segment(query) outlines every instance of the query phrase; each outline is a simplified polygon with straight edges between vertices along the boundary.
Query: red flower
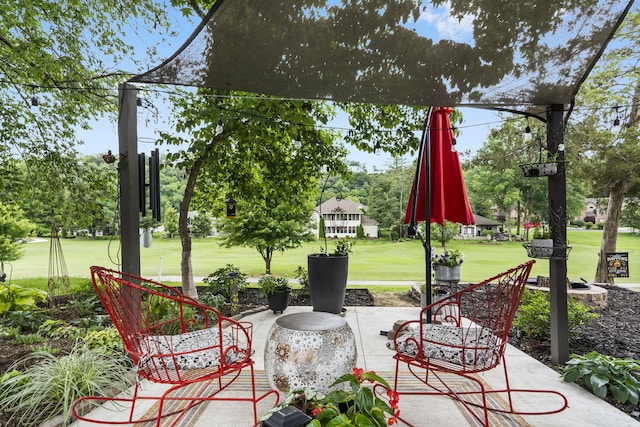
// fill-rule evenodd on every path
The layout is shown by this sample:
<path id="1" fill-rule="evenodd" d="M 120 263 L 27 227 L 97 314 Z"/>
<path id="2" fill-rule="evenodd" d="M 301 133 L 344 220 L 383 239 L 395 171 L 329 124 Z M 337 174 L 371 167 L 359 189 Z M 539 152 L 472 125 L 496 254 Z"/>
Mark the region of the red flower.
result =
<path id="1" fill-rule="evenodd" d="M 353 374 L 357 377 L 357 381 L 360 383 L 362 383 L 362 376 L 364 372 L 365 371 L 361 368 L 354 367 L 353 370 Z"/>
<path id="2" fill-rule="evenodd" d="M 389 403 L 390 405 L 393 409 L 397 409 L 399 400 L 399 394 L 391 389 L 387 389 L 387 395 L 389 399 Z"/>
<path id="3" fill-rule="evenodd" d="M 376 381 L 373 379 L 369 379 L 367 380 L 371 383 L 373 383 Z M 376 372 L 374 371 L 369 371 L 371 374 L 376 375 Z"/>
<path id="4" fill-rule="evenodd" d="M 315 418 L 321 413 L 323 409 L 322 407 L 320 407 L 313 409 L 311 412 L 312 417 Z"/>

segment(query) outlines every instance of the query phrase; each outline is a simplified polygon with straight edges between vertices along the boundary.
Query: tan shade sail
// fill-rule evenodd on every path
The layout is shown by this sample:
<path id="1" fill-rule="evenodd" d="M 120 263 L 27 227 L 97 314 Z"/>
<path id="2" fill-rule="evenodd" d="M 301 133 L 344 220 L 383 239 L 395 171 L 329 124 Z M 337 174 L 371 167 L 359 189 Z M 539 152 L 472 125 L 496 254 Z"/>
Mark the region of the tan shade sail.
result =
<path id="1" fill-rule="evenodd" d="M 387 104 L 494 107 L 521 110 L 539 106 L 569 103 L 624 17 L 632 1 L 610 0 L 436 0 L 428 1 L 406 0 L 385 1 L 331 0 L 219 0 L 198 29 L 176 54 L 153 70 L 135 77 L 131 81 L 183 85 L 245 91 L 284 97 Z"/>

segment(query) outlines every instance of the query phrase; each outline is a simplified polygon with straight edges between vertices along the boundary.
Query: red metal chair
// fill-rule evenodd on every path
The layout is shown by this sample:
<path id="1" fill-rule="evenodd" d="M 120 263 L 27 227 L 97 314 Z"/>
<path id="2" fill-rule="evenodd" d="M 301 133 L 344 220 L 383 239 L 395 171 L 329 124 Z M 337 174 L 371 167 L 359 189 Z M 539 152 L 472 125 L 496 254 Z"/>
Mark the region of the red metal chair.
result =
<path id="1" fill-rule="evenodd" d="M 400 394 L 429 395 L 446 395 L 457 400 L 483 425 L 489 426 L 489 411 L 526 415 L 558 413 L 567 407 L 566 397 L 557 391 L 511 389 L 509 382 L 504 354 L 508 339 L 508 333 L 527 282 L 534 260 L 526 263 L 462 290 L 423 308 L 419 319 L 406 322 L 397 329 L 392 345 L 395 351 L 396 367 L 394 390 Z M 515 411 L 512 399 L 512 393 L 551 393 L 559 396 L 562 402 L 559 408 L 534 412 Z M 502 362 L 506 387 L 499 390 L 487 389 L 482 381 L 475 374 L 492 369 Z M 414 391 L 398 390 L 398 378 L 401 365 L 405 365 L 413 376 L 427 386 L 426 390 Z M 447 383 L 448 373 L 470 380 L 475 387 L 465 390 Z M 507 408 L 488 405 L 487 395 L 498 393 L 506 399 Z M 425 321 L 430 309 L 432 314 L 430 323 Z M 471 395 L 480 397 L 472 403 Z"/>
<path id="2" fill-rule="evenodd" d="M 275 389 L 261 395 L 256 395 L 251 345 L 252 325 L 248 322 L 239 322 L 222 316 L 213 308 L 203 305 L 174 288 L 143 278 L 96 266 L 90 268 L 94 287 L 123 340 L 125 349 L 135 364 L 138 378 L 131 398 L 92 396 L 79 399 L 73 404 L 72 411 L 77 419 L 105 424 L 124 424 L 153 421 L 159 426 L 164 416 L 175 415 L 174 424 L 188 410 L 205 401 L 216 400 L 251 402 L 253 407 L 254 423 L 258 424 L 257 403 L 272 393 L 275 398 L 274 406 L 278 403 L 279 395 Z M 127 420 L 119 421 L 91 419 L 91 414 L 81 414 L 80 407 L 91 406 L 85 402 L 102 403 L 108 401 L 132 405 Z M 249 371 L 251 384 L 250 396 L 242 397 L 220 393 L 237 379 L 245 368 Z M 153 399 L 158 401 L 157 412 L 152 418 L 134 419 L 135 402 L 143 399 Z M 160 396 L 144 396 L 139 393 L 141 379 L 170 385 Z M 164 404 L 170 401 L 188 401 L 181 408 L 163 413 Z M 187 396 L 177 396 L 176 392 L 195 383 L 198 391 Z"/>

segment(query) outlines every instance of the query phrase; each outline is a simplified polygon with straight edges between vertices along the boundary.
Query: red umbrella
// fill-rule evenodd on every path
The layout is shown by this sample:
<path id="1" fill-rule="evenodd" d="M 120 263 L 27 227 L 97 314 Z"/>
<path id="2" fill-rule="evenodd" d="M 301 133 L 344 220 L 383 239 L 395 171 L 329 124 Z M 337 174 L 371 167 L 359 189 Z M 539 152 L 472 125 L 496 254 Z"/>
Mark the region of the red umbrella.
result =
<path id="1" fill-rule="evenodd" d="M 468 199 L 458 154 L 453 147 L 453 129 L 449 120 L 450 108 L 439 107 L 429 109 L 422 136 L 419 152 L 418 162 L 410 195 L 404 223 L 409 223 L 409 233 L 415 235 L 417 231 L 417 223 L 429 217 L 431 222 L 436 222 L 444 226 L 445 220 L 456 223 L 468 225 L 475 223 Z M 431 263 L 430 226 L 427 225 L 423 245 L 425 249 L 426 273 L 426 305 L 431 305 Z M 431 313 L 428 309 L 427 322 L 431 322 Z"/>
<path id="2" fill-rule="evenodd" d="M 453 147 L 453 131 L 449 118 L 451 108 L 441 107 L 431 108 L 428 120 L 429 125 L 425 128 L 419 150 L 418 163 L 406 213 L 405 222 L 414 226 L 420 221 L 425 221 L 427 217 L 426 211 L 430 210 L 430 222 L 436 222 L 444 226 L 445 220 L 456 223 L 468 225 L 475 223 L 468 199 L 458 154 Z M 427 205 L 427 194 L 431 194 L 430 203 Z M 430 184 L 427 180 L 427 171 L 430 171 Z"/>

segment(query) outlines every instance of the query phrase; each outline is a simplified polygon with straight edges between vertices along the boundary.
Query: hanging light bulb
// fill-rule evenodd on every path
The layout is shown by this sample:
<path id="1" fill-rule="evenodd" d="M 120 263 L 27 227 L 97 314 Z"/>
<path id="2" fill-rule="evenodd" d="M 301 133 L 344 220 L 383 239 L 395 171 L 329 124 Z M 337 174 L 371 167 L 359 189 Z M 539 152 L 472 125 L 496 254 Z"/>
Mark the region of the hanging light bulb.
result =
<path id="1" fill-rule="evenodd" d="M 136 98 L 136 104 L 139 108 L 140 107 L 143 105 L 142 99 L 140 98 Z"/>
<path id="2" fill-rule="evenodd" d="M 532 139 L 531 128 L 529 124 L 528 117 L 527 118 L 527 125 L 525 129 L 524 138 L 527 142 L 528 141 Z"/>
<path id="3" fill-rule="evenodd" d="M 619 106 L 615 106 L 616 117 L 615 118 L 613 124 L 614 127 L 616 127 L 620 125 L 619 112 Z"/>
<path id="4" fill-rule="evenodd" d="M 375 154 L 379 154 L 381 149 L 381 145 L 379 141 L 377 142 L 376 143 L 374 147 L 374 152 Z"/>
<path id="5" fill-rule="evenodd" d="M 216 136 L 221 134 L 223 131 L 223 123 L 221 117 L 218 121 L 217 125 L 215 129 Z"/>
<path id="6" fill-rule="evenodd" d="M 37 97 L 33 96 L 31 98 L 31 105 L 33 106 L 37 106 L 39 105 L 39 101 Z"/>
<path id="7" fill-rule="evenodd" d="M 300 131 L 298 131 L 297 136 L 294 142 L 294 146 L 296 150 L 299 150 L 301 148 L 302 144 Z"/>
<path id="8" fill-rule="evenodd" d="M 454 127 L 453 126 L 451 130 L 452 132 L 451 151 L 454 152 L 458 151 L 457 150 L 456 148 L 457 140 L 455 136 L 455 132 L 456 128 Z"/>

